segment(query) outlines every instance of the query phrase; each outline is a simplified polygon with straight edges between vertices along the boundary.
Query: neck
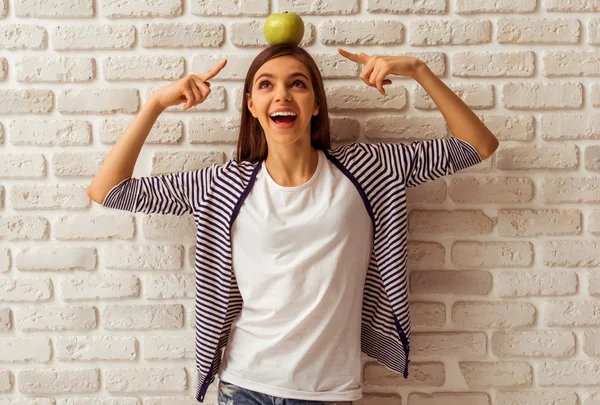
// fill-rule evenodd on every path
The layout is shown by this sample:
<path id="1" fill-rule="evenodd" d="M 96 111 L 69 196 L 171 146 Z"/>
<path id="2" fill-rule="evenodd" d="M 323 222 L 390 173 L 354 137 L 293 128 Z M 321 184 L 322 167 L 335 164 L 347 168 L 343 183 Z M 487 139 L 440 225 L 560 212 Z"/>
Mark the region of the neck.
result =
<path id="1" fill-rule="evenodd" d="M 276 147 L 269 145 L 269 150 L 268 155 L 265 161 L 265 165 L 271 178 L 278 184 L 285 187 L 293 187 L 301 185 L 305 183 L 311 179 L 316 170 L 318 162 L 318 152 L 310 144 L 306 145 L 288 145 Z"/>

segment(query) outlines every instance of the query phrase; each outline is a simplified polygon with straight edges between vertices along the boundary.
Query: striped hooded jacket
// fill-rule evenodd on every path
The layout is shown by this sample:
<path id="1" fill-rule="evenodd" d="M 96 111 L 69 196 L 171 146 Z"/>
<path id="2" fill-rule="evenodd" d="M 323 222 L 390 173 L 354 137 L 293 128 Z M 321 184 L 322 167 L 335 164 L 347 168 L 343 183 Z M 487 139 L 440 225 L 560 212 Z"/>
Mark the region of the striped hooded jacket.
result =
<path id="1" fill-rule="evenodd" d="M 364 289 L 362 315 L 361 350 L 407 378 L 410 346 L 410 322 L 407 285 L 407 222 L 406 189 L 468 167 L 481 161 L 479 154 L 470 144 L 455 137 L 444 139 L 428 140 L 409 144 L 370 144 L 354 143 L 325 151 L 327 158 L 347 176 L 358 190 L 373 224 L 373 246 Z M 102 206 L 135 212 L 183 215 L 193 214 L 196 226 L 195 274 L 196 282 L 195 317 L 195 358 L 198 375 L 196 399 L 202 403 L 208 388 L 220 366 L 222 348 L 226 347 L 232 322 L 241 311 L 243 303 L 232 269 L 231 234 L 232 225 L 262 166 L 262 162 L 253 163 L 233 160 L 221 165 L 214 165 L 200 170 L 139 178 L 129 178 L 114 187 L 105 198 Z"/>

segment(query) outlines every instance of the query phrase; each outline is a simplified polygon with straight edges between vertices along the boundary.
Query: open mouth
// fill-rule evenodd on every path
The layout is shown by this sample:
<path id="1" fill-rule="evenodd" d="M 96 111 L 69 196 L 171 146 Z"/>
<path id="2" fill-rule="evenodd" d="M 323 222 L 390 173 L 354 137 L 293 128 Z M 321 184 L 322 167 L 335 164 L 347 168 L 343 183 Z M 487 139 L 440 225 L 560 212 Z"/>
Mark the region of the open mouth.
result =
<path id="1" fill-rule="evenodd" d="M 296 119 L 296 114 L 289 112 L 279 112 L 270 115 L 270 119 L 275 123 L 277 127 L 284 128 L 288 128 L 293 126 Z"/>

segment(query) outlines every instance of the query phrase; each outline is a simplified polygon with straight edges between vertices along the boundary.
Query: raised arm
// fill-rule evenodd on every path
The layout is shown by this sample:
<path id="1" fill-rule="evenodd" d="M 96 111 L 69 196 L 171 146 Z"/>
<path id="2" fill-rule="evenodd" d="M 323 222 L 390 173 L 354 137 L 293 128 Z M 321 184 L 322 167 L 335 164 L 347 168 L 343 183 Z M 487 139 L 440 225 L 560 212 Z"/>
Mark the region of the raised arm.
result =
<path id="1" fill-rule="evenodd" d="M 364 53 L 355 54 L 339 49 L 341 55 L 357 63 L 366 65 L 359 77 L 368 85 L 377 88 L 381 94 L 385 94 L 384 86 L 392 83 L 386 78 L 389 74 L 412 77 L 422 86 L 437 106 L 445 119 L 453 136 L 467 142 L 476 149 L 482 159 L 486 159 L 494 153 L 499 143 L 497 139 L 466 104 L 432 72 L 425 63 L 416 58 L 404 56 L 370 56 Z"/>
<path id="2" fill-rule="evenodd" d="M 217 66 L 205 73 L 197 75 L 191 74 L 153 93 L 148 101 L 113 147 L 101 166 L 87 189 L 88 196 L 98 204 L 102 204 L 110 191 L 117 185 L 127 179 L 131 178 L 135 165 L 142 147 L 151 129 L 159 115 L 169 106 L 184 103 L 184 110 L 192 107 L 203 102 L 210 95 L 210 84 L 208 80 L 214 77 L 226 64 L 226 59 Z"/>

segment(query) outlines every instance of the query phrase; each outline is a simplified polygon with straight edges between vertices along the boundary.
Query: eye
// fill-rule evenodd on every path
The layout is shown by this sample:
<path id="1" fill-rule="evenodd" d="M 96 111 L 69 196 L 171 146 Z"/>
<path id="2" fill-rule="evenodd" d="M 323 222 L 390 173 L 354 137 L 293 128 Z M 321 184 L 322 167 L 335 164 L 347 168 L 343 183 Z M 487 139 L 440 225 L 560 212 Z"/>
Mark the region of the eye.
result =
<path id="1" fill-rule="evenodd" d="M 292 84 L 297 85 L 295 84 L 300 84 L 301 86 L 305 86 L 304 82 L 300 81 L 301 80 L 297 80 Z"/>
<path id="2" fill-rule="evenodd" d="M 259 88 L 264 88 L 263 85 L 263 84 L 268 83 L 270 84 L 268 80 L 262 80 L 258 85 Z"/>

